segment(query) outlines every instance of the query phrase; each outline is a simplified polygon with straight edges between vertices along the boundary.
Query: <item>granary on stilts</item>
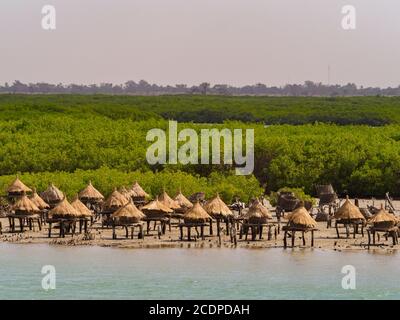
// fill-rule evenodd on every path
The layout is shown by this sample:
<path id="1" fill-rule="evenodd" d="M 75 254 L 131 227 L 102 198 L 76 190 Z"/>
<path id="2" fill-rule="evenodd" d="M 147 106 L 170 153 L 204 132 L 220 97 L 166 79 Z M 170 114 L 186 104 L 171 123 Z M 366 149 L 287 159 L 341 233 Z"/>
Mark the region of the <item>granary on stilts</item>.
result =
<path id="1" fill-rule="evenodd" d="M 288 220 L 287 225 L 283 226 L 282 229 L 284 232 L 284 248 L 288 247 L 287 246 L 287 238 L 290 234 L 292 242 L 291 244 L 293 248 L 295 243 L 296 232 L 301 232 L 302 236 L 302 243 L 304 247 L 306 244 L 305 237 L 305 233 L 311 232 L 311 247 L 315 246 L 314 245 L 314 233 L 317 229 L 317 223 L 311 216 L 305 207 L 301 204 L 299 208 L 296 209 L 286 217 Z"/>
<path id="2" fill-rule="evenodd" d="M 365 218 L 358 207 L 349 200 L 348 195 L 345 201 L 341 207 L 334 213 L 335 225 L 336 230 L 337 234 L 337 238 L 340 238 L 339 225 L 343 225 L 346 229 L 346 233 L 347 239 L 350 235 L 349 227 L 352 226 L 353 228 L 353 235 L 354 239 L 358 231 L 359 227 L 361 227 L 361 233 L 364 237 L 364 227 L 366 219 Z"/>
<path id="3" fill-rule="evenodd" d="M 126 238 L 128 238 L 129 231 L 128 230 L 129 226 L 131 229 L 131 239 L 133 239 L 134 231 L 137 226 L 139 229 L 138 237 L 139 239 L 144 237 L 143 228 L 143 224 L 141 221 L 146 217 L 145 214 L 136 207 L 132 199 L 126 204 L 120 208 L 112 214 L 113 225 L 113 239 L 117 239 L 116 228 L 119 226 L 125 228 L 126 234 Z"/>
<path id="4" fill-rule="evenodd" d="M 230 220 L 233 216 L 233 213 L 223 201 L 220 197 L 218 193 L 217 194 L 214 198 L 205 203 L 204 208 L 209 214 L 210 216 L 216 220 L 217 226 L 217 236 L 221 236 L 220 235 L 221 226 L 220 225 L 221 221 L 226 223 L 226 234 L 229 235 L 229 230 Z M 212 220 L 210 223 L 210 234 L 212 235 L 213 232 L 212 227 Z"/>
<path id="5" fill-rule="evenodd" d="M 201 237 L 204 241 L 204 227 L 210 226 L 210 222 L 212 218 L 204 209 L 198 201 L 194 205 L 184 213 L 183 218 L 184 222 L 179 224 L 180 232 L 180 240 L 183 240 L 183 228 L 186 227 L 187 229 L 187 238 L 189 242 L 191 239 L 191 228 L 194 228 L 197 234 L 197 237 Z M 201 230 L 199 235 L 198 228 Z"/>

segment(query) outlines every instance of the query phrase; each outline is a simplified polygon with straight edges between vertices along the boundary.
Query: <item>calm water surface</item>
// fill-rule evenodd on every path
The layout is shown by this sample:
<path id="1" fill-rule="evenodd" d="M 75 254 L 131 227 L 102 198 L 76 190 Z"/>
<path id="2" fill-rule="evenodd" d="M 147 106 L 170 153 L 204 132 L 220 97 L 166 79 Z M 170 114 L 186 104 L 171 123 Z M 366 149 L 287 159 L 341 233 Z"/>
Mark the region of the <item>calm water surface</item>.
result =
<path id="1" fill-rule="evenodd" d="M 242 249 L 118 249 L 95 247 L 63 247 L 43 245 L 12 245 L 0 244 L 0 299 L 180 299 L 370 299 L 400 299 L 400 253 L 373 254 L 366 252 L 341 252 L 316 250 Z M 56 290 L 43 291 L 41 284 L 42 278 L 41 270 L 43 265 L 54 265 L 56 269 Z M 344 265 L 353 265 L 357 270 L 356 290 L 343 290 L 341 286 L 342 276 L 341 270 Z"/>

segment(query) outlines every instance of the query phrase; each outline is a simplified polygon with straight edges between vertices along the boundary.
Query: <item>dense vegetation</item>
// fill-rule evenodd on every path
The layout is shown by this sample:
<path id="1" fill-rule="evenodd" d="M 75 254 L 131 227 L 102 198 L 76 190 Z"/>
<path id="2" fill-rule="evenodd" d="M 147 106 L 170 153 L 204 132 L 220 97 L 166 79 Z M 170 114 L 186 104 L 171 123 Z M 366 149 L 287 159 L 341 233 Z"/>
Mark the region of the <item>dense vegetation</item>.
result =
<path id="1" fill-rule="evenodd" d="M 236 97 L 214 96 L 165 96 L 145 97 L 141 96 L 73 95 L 0 95 L 0 119 L 18 119 L 22 116 L 31 118 L 51 114 L 65 114 L 81 118 L 88 118 L 99 115 L 112 119 L 123 119 L 142 120 L 152 118 L 174 119 L 181 122 L 212 123 L 221 123 L 226 120 L 238 120 L 246 122 L 261 122 L 267 124 L 303 124 L 319 122 L 341 124 L 339 125 L 358 124 L 375 125 L 400 124 L 400 97 L 332 97 L 328 98 L 302 97 Z"/>
<path id="2" fill-rule="evenodd" d="M 226 166 L 182 165 L 149 166 L 145 159 L 146 148 L 151 144 L 144 139 L 150 128 L 167 128 L 167 121 L 161 118 L 170 110 L 180 112 L 202 110 L 209 106 L 209 110 L 219 110 L 224 116 L 221 121 L 231 114 L 236 116 L 245 110 L 250 114 L 264 114 L 272 119 L 275 112 L 297 121 L 295 110 L 310 115 L 326 108 L 335 116 L 344 113 L 351 119 L 362 119 L 362 123 L 370 121 L 373 116 L 395 124 L 377 127 L 362 125 L 349 125 L 345 126 L 318 123 L 295 126 L 287 125 L 273 125 L 266 127 L 262 124 L 229 121 L 215 126 L 221 128 L 255 128 L 255 176 L 263 187 L 270 191 L 275 191 L 283 187 L 301 187 L 308 193 L 314 193 L 314 185 L 320 183 L 332 183 L 339 192 L 360 196 L 381 196 L 388 191 L 395 195 L 400 196 L 400 124 L 400 117 L 396 111 L 400 98 L 343 98 L 336 100 L 313 98 L 250 98 L 188 97 L 35 96 L 0 96 L 0 183 L 2 191 L 18 171 L 27 183 L 41 190 L 52 180 L 70 195 L 74 194 L 90 179 L 106 194 L 115 186 L 130 185 L 136 178 L 154 195 L 164 185 L 173 195 L 180 186 L 187 193 L 203 190 L 210 195 L 217 190 L 223 192 L 226 200 L 230 201 L 234 195 L 240 195 L 244 200 L 261 192 L 258 182 L 252 177 L 239 177 L 232 175 L 231 168 Z M 192 127 L 197 130 L 207 125 L 181 122 L 180 127 Z M 326 105 L 317 106 L 325 100 Z"/>

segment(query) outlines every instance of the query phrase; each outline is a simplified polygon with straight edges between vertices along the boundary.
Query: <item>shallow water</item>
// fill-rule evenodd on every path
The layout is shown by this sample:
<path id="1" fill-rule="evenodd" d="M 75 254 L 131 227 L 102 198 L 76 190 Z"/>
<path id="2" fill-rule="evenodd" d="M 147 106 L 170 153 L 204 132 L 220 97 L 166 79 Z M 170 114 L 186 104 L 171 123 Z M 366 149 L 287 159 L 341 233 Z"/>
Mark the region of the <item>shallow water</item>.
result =
<path id="1" fill-rule="evenodd" d="M 366 252 L 342 252 L 315 250 L 247 249 L 121 249 L 94 247 L 66 247 L 43 245 L 12 245 L 0 244 L 0 299 L 200 299 L 399 299 L 400 253 L 373 254 Z M 43 265 L 53 265 L 56 270 L 56 290 L 45 291 L 41 285 L 43 276 L 41 272 Z M 341 285 L 344 275 L 340 271 L 344 265 L 353 265 L 356 269 L 356 290 L 344 290 Z"/>

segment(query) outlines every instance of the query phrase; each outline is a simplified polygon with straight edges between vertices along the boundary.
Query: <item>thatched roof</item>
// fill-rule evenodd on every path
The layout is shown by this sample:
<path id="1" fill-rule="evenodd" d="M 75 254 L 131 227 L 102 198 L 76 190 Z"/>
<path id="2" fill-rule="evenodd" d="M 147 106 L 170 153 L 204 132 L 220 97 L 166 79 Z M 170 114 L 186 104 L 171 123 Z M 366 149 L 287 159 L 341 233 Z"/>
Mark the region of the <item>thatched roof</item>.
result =
<path id="1" fill-rule="evenodd" d="M 112 217 L 122 221 L 123 220 L 127 221 L 129 220 L 134 222 L 138 222 L 144 218 L 147 217 L 134 205 L 133 201 L 129 201 L 129 202 L 112 214 Z"/>
<path id="2" fill-rule="evenodd" d="M 134 183 L 129 191 L 131 196 L 134 197 L 149 197 L 149 193 L 148 195 L 138 183 L 136 180 L 135 183 Z"/>
<path id="3" fill-rule="evenodd" d="M 103 205 L 103 209 L 113 209 L 121 207 L 125 205 L 128 201 L 125 196 L 123 196 L 120 192 L 115 189 L 112 193 L 106 200 Z"/>
<path id="4" fill-rule="evenodd" d="M 64 198 L 61 202 L 57 204 L 55 208 L 54 208 L 49 211 L 49 217 L 52 218 L 72 219 L 81 217 L 81 215 L 68 201 L 65 197 Z"/>
<path id="5" fill-rule="evenodd" d="M 42 199 L 46 201 L 48 203 L 54 203 L 59 202 L 63 200 L 64 196 L 63 192 L 58 189 L 52 182 L 45 191 L 41 193 L 41 195 Z"/>
<path id="6" fill-rule="evenodd" d="M 89 183 L 83 190 L 79 192 L 79 199 L 96 200 L 100 200 L 104 199 L 104 197 L 92 184 L 90 180 Z"/>
<path id="7" fill-rule="evenodd" d="M 16 178 L 10 186 L 8 187 L 7 192 L 10 193 L 25 193 L 32 192 L 32 189 L 31 189 L 24 184 L 17 176 Z"/>
<path id="8" fill-rule="evenodd" d="M 242 217 L 248 220 L 260 220 L 272 219 L 272 216 L 267 208 L 261 204 L 261 203 L 257 198 L 250 207 L 248 211 Z"/>
<path id="9" fill-rule="evenodd" d="M 40 212 L 40 209 L 25 195 L 24 195 L 18 199 L 12 207 L 12 210 L 16 211 L 14 212 L 34 213 Z"/>
<path id="10" fill-rule="evenodd" d="M 193 206 L 193 204 L 183 195 L 181 191 L 179 191 L 179 192 L 174 199 L 179 205 L 182 208 L 192 208 Z"/>
<path id="11" fill-rule="evenodd" d="M 208 221 L 208 220 L 213 218 L 204 210 L 204 209 L 199 202 L 196 202 L 193 206 L 193 207 L 188 210 L 184 215 L 183 218 L 185 223 L 204 223 Z"/>
<path id="12" fill-rule="evenodd" d="M 119 188 L 119 193 L 123 195 L 127 200 L 128 202 L 131 198 L 131 195 L 129 191 L 124 187 L 120 187 L 122 188 Z"/>
<path id="13" fill-rule="evenodd" d="M 141 208 L 144 211 L 150 211 L 164 213 L 172 213 L 173 211 L 172 209 L 166 206 L 158 200 L 158 196 L 157 198 Z"/>
<path id="14" fill-rule="evenodd" d="M 182 208 L 181 207 L 178 202 L 177 202 L 170 197 L 166 192 L 164 189 L 160 196 L 158 196 L 158 200 L 163 204 L 168 207 L 174 210 L 178 209 Z"/>
<path id="15" fill-rule="evenodd" d="M 79 200 L 79 196 L 78 196 L 71 202 L 71 206 L 76 209 L 77 212 L 79 212 L 80 216 L 85 217 L 90 217 L 94 215 L 92 211 L 88 209 L 88 207 Z"/>
<path id="16" fill-rule="evenodd" d="M 357 219 L 365 220 L 365 219 L 358 207 L 352 203 L 350 201 L 348 197 L 346 197 L 346 199 L 344 203 L 336 212 L 334 216 L 335 219 L 350 220 L 359 220 Z"/>
<path id="17" fill-rule="evenodd" d="M 381 208 L 381 209 L 368 220 L 368 223 L 373 223 L 373 224 L 385 222 L 391 222 L 396 223 L 400 220 L 394 215 L 389 213 L 383 209 L 383 205 Z"/>
<path id="18" fill-rule="evenodd" d="M 219 194 L 217 194 L 214 198 L 209 201 L 204 205 L 204 209 L 212 216 L 220 216 L 225 217 L 232 216 L 233 214 L 226 204 L 223 201 L 219 196 Z"/>
<path id="19" fill-rule="evenodd" d="M 304 227 L 310 228 L 314 228 L 317 226 L 317 222 L 311 217 L 309 213 L 305 208 L 304 206 L 300 206 L 299 208 L 295 209 L 292 213 L 287 216 L 288 221 L 288 225 Z"/>
<path id="20" fill-rule="evenodd" d="M 46 209 L 50 208 L 49 204 L 47 204 L 37 193 L 35 189 L 33 193 L 33 194 L 30 199 L 40 210 Z"/>

